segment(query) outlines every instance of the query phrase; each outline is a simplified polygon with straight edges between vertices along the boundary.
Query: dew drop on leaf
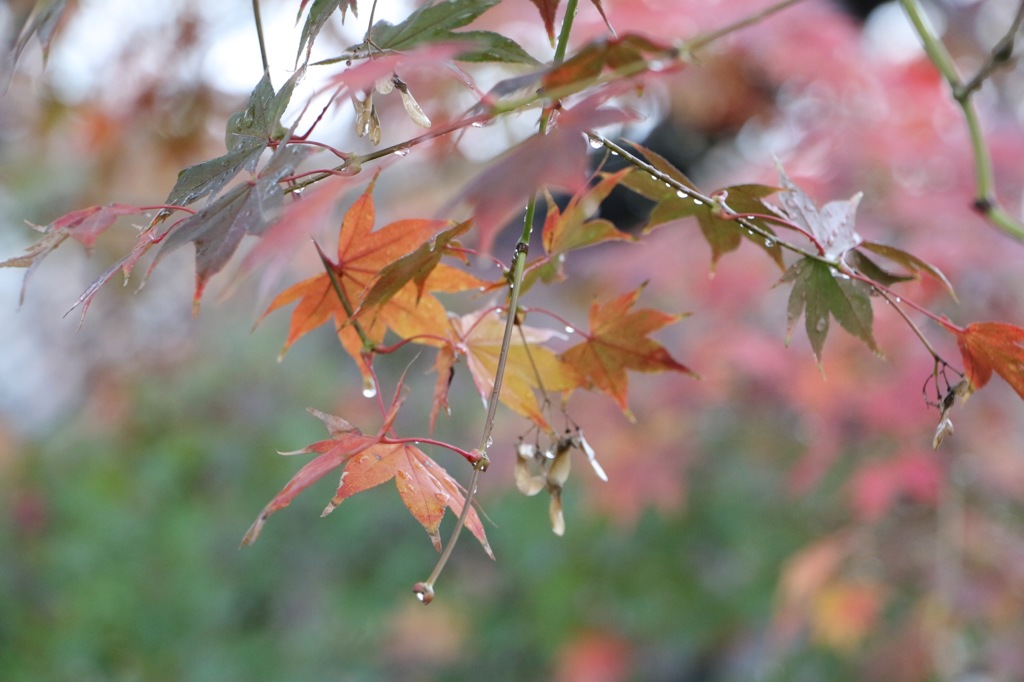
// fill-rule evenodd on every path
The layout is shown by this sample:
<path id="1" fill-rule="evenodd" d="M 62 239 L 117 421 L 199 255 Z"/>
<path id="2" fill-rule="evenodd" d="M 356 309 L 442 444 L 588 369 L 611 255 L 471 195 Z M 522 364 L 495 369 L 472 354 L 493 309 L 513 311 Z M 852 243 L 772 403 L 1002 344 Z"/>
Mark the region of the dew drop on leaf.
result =
<path id="1" fill-rule="evenodd" d="M 573 327 L 569 326 L 565 326 L 565 332 L 569 334 L 575 333 L 575 329 Z"/>
<path id="2" fill-rule="evenodd" d="M 677 190 L 675 195 L 679 198 L 683 199 L 687 198 L 687 194 L 681 190 Z M 695 200 L 696 204 L 701 202 Z"/>
<path id="3" fill-rule="evenodd" d="M 824 332 L 828 326 L 828 322 L 827 317 L 823 317 L 818 319 L 816 323 L 815 327 L 818 332 Z"/>

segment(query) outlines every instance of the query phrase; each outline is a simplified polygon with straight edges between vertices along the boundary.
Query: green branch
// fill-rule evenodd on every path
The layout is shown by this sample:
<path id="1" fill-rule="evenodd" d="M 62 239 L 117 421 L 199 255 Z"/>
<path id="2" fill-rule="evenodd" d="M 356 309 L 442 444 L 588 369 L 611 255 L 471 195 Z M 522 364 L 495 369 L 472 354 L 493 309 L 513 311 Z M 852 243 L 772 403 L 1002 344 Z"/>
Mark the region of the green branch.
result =
<path id="1" fill-rule="evenodd" d="M 1024 223 L 1012 217 L 1001 205 L 996 197 L 993 164 L 972 97 L 984 80 L 1002 63 L 1009 59 L 1016 31 L 1024 19 L 1020 10 L 1010 31 L 997 45 L 989 64 L 983 67 L 971 81 L 965 85 L 949 52 L 928 23 L 917 0 L 900 0 L 901 5 L 923 45 L 925 52 L 946 81 L 953 97 L 962 111 L 970 138 L 974 162 L 976 183 L 976 196 L 973 207 L 988 219 L 990 223 L 1016 239 L 1024 241 Z"/>

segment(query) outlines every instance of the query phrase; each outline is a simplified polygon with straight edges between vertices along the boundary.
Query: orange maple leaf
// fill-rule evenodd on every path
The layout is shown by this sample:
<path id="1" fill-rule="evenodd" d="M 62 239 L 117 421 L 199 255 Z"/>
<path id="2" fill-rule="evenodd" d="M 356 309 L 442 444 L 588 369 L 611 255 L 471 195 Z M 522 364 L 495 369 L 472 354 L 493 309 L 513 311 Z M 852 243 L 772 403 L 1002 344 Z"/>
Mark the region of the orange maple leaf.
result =
<path id="1" fill-rule="evenodd" d="M 566 391 L 578 385 L 580 380 L 573 368 L 558 358 L 555 352 L 539 344 L 560 336 L 559 332 L 521 325 L 512 335 L 499 400 L 517 413 L 528 418 L 546 431 L 551 431 L 534 391 Z M 506 322 L 492 307 L 459 317 L 450 318 L 449 343 L 440 349 L 435 365 L 438 377 L 432 420 L 432 425 L 441 406 L 447 407 L 447 390 L 456 360 L 464 357 L 479 393 L 486 403 L 492 393 Z"/>
<path id="2" fill-rule="evenodd" d="M 1024 329 L 1009 324 L 996 322 L 973 323 L 962 329 L 947 327 L 955 334 L 964 365 L 964 371 L 972 392 L 986 385 L 994 371 L 1008 383 L 1024 399 Z"/>
<path id="3" fill-rule="evenodd" d="M 381 343 L 388 328 L 404 339 L 419 337 L 419 342 L 435 345 L 444 343 L 436 336 L 448 327 L 446 312 L 439 300 L 428 294 L 420 295 L 418 285 L 411 281 L 392 294 L 389 299 L 365 311 L 359 310 L 364 298 L 383 270 L 389 265 L 415 251 L 449 223 L 437 220 L 417 219 L 399 220 L 374 231 L 375 213 L 372 182 L 362 196 L 353 204 L 344 217 L 340 230 L 336 262 L 327 262 L 361 327 L 374 343 Z M 297 301 L 282 354 L 299 338 L 333 318 L 340 341 L 353 358 L 359 359 L 363 344 L 334 288 L 330 275 L 326 272 L 296 284 L 279 294 L 271 303 L 264 315 Z M 484 283 L 462 271 L 444 264 L 438 264 L 425 280 L 424 289 L 431 291 L 459 291 L 479 286 Z"/>
<path id="4" fill-rule="evenodd" d="M 681 320 L 686 315 L 672 315 L 651 309 L 643 309 L 630 312 L 644 285 L 634 291 L 624 294 L 604 305 L 594 302 L 589 312 L 590 330 L 585 341 L 562 353 L 562 359 L 580 372 L 584 379 L 583 386 L 593 386 L 614 398 L 627 417 L 634 420 L 627 402 L 628 382 L 626 369 L 645 372 L 676 371 L 696 376 L 693 371 L 676 361 L 662 345 L 647 337 L 650 333 Z"/>

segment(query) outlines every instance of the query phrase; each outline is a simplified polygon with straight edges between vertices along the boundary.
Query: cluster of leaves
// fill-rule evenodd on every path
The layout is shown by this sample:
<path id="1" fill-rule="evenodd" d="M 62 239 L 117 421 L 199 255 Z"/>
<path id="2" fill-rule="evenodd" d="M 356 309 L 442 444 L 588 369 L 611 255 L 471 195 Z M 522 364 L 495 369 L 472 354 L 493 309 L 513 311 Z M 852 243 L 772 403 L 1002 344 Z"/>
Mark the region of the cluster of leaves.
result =
<path id="1" fill-rule="evenodd" d="M 874 303 L 881 300 L 897 310 L 934 360 L 933 380 L 941 415 L 935 445 L 953 428 L 948 413 L 956 399 L 983 387 L 995 371 L 1024 398 L 1024 329 L 995 321 L 961 327 L 894 292 L 891 287 L 927 276 L 954 292 L 941 270 L 899 247 L 863 239 L 854 228 L 859 196 L 818 206 L 779 169 L 779 185 L 739 184 L 705 194 L 669 161 L 637 144 L 630 150 L 600 136 L 598 129 L 633 117 L 622 102 L 642 84 L 684 67 L 687 50 L 632 33 L 591 41 L 564 58 L 565 41 L 550 64 L 542 65 L 511 39 L 490 31 L 464 30 L 499 0 L 453 0 L 421 7 L 399 24 L 377 23 L 339 58 L 309 64 L 313 44 L 329 17 L 357 10 L 354 0 L 316 1 L 298 7 L 305 16 L 294 73 L 276 90 L 267 72 L 225 127 L 225 153 L 182 170 L 163 204 L 155 206 L 104 205 L 74 211 L 40 228 L 45 236 L 25 254 L 0 264 L 34 271 L 45 256 L 71 236 L 88 248 L 121 216 L 157 212 L 128 254 L 106 271 L 78 300 L 85 311 L 102 286 L 120 270 L 127 277 L 142 257 L 158 246 L 150 268 L 170 252 L 190 243 L 195 247 L 195 306 L 212 278 L 225 268 L 246 236 L 260 237 L 280 253 L 307 234 L 308 210 L 322 219 L 363 167 L 439 137 L 533 107 L 542 108 L 541 128 L 468 183 L 459 197 L 474 213 L 460 222 L 408 217 L 377 228 L 373 194 L 379 173 L 343 215 L 334 260 L 318 247 L 324 272 L 289 287 L 274 298 L 266 313 L 294 304 L 285 350 L 308 332 L 328 323 L 364 376 L 364 394 L 380 395 L 373 361 L 410 342 L 436 351 L 431 423 L 449 409 L 448 390 L 463 365 L 488 408 L 497 400 L 527 420 L 535 441 L 519 448 L 518 484 L 526 495 L 549 490 L 554 532 L 564 533 L 560 494 L 568 476 L 568 452 L 581 450 L 603 478 L 592 448 L 578 431 L 559 434 L 552 422 L 574 423 L 567 404 L 574 390 L 596 390 L 609 396 L 629 419 L 627 371 L 695 373 L 650 336 L 683 316 L 637 306 L 643 286 L 592 303 L 587 332 L 554 311 L 517 305 L 518 297 L 536 283 L 554 284 L 566 278 L 565 259 L 571 252 L 604 243 L 630 242 L 693 217 L 711 250 L 711 268 L 747 241 L 763 252 L 782 272 L 777 284 L 791 286 L 786 312 L 788 337 L 800 320 L 819 366 L 832 321 L 879 353 L 874 333 Z M 341 483 L 325 514 L 350 496 L 394 479 L 403 502 L 440 550 L 439 526 L 446 508 L 453 509 L 490 554 L 481 520 L 472 506 L 473 482 L 467 492 L 419 446 L 433 444 L 460 455 L 478 470 L 487 466 L 491 415 L 480 448 L 398 437 L 392 427 L 404 400 L 401 381 L 389 407 L 378 398 L 383 425 L 371 436 L 337 416 L 315 412 L 331 436 L 297 452 L 315 455 L 267 505 L 244 539 L 253 542 L 267 518 L 318 479 L 341 468 Z M 527 65 L 535 70 L 501 81 L 454 121 L 433 127 L 400 75 L 412 64 L 443 70 L 456 61 Z M 357 133 L 379 143 L 383 133 L 372 97 L 398 89 L 408 114 L 428 132 L 366 154 L 339 151 L 313 138 L 318 123 L 348 98 L 357 104 Z M 486 255 L 507 220 L 542 192 L 548 209 L 540 237 L 543 253 L 527 261 L 530 223 L 504 278 L 491 283 L 470 272 L 468 254 Z M 656 204 L 639 236 L 628 235 L 606 220 L 591 218 L 615 187 L 622 186 Z M 951 365 L 935 351 L 907 312 L 929 316 L 954 337 L 962 354 L 963 380 L 946 380 Z M 335 69 L 290 124 L 286 118 L 299 84 L 312 67 Z M 34 32 L 47 43 L 63 2 L 41 8 L 19 38 L 17 53 Z M 628 161 L 626 170 L 586 172 L 593 145 Z M 436 294 L 461 294 L 478 308 L 456 315 Z M 558 3 L 535 0 L 551 42 Z M 328 102 L 304 134 L 296 133 L 307 109 L 318 96 Z M 572 345 L 559 330 L 526 324 L 526 317 L 550 319 L 582 340 Z M 562 208 L 551 197 L 552 189 L 570 196 Z M 476 236 L 476 251 L 462 243 L 466 236 Z M 318 189 L 299 199 L 299 191 L 316 183 Z M 337 166 L 318 165 L 328 155 Z"/>

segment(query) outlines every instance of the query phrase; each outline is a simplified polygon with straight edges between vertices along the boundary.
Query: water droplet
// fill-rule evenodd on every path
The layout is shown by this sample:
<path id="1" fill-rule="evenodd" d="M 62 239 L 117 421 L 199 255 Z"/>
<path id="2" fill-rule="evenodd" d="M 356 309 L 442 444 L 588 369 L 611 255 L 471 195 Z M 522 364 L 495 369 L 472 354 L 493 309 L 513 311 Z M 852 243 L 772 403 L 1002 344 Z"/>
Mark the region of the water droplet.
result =
<path id="1" fill-rule="evenodd" d="M 493 444 L 493 440 L 489 435 L 486 442 L 485 449 L 486 449 L 490 448 Z"/>
<path id="2" fill-rule="evenodd" d="M 652 72 L 657 72 L 662 70 L 667 67 L 667 63 L 663 61 L 659 60 L 653 60 L 647 63 L 648 69 Z"/>
<path id="3" fill-rule="evenodd" d="M 902 302 L 900 297 L 898 296 L 894 299 L 896 303 L 900 303 Z"/>
<path id="4" fill-rule="evenodd" d="M 704 203 L 702 200 L 694 198 L 693 200 L 696 205 L 703 205 Z"/>
<path id="5" fill-rule="evenodd" d="M 825 331 L 828 325 L 828 321 L 827 317 L 822 317 L 816 322 L 815 329 L 820 333 Z"/>
<path id="6" fill-rule="evenodd" d="M 486 287 L 484 286 L 480 286 L 478 289 L 478 291 L 482 292 L 486 291 Z"/>
<path id="7" fill-rule="evenodd" d="M 687 196 L 686 193 L 681 190 L 677 190 L 675 195 L 679 198 L 683 198 L 684 200 Z"/>
<path id="8" fill-rule="evenodd" d="M 363 396 L 367 398 L 374 398 L 377 394 L 377 389 L 375 384 L 371 378 L 365 378 L 363 383 L 363 387 L 362 392 Z"/>
<path id="9" fill-rule="evenodd" d="M 496 315 L 501 316 L 503 313 L 503 309 L 499 307 L 495 311 Z"/>
<path id="10" fill-rule="evenodd" d="M 401 157 L 405 157 L 409 154 L 410 150 L 407 146 L 394 150 L 394 155 Z"/>
<path id="11" fill-rule="evenodd" d="M 776 244 L 774 240 L 766 238 L 764 241 L 764 246 L 767 248 L 773 248 Z"/>
<path id="12" fill-rule="evenodd" d="M 576 330 L 572 327 L 567 325 L 564 329 L 566 333 L 570 334 L 575 333 Z"/>
<path id="13" fill-rule="evenodd" d="M 481 128 L 485 126 L 485 123 L 481 121 L 475 121 L 470 124 L 470 126 L 476 128 Z"/>
<path id="14" fill-rule="evenodd" d="M 599 138 L 588 136 L 588 142 L 591 148 L 596 149 L 601 149 L 603 146 L 603 142 Z"/>

